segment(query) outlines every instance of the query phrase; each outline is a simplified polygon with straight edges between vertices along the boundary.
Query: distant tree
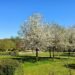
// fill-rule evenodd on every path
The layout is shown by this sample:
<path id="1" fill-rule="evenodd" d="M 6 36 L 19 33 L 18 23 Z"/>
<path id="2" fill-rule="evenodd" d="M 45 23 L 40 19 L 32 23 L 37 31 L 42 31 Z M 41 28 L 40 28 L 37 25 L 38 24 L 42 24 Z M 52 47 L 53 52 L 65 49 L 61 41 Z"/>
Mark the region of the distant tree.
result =
<path id="1" fill-rule="evenodd" d="M 67 48 L 69 53 L 68 53 L 70 57 L 70 52 L 72 52 L 75 49 L 75 27 L 71 27 L 67 29 L 67 33 L 68 33 L 67 35 L 67 43 L 69 43 L 67 44 Z M 69 33 L 68 32 L 69 32 Z"/>
<path id="2" fill-rule="evenodd" d="M 15 49 L 18 50 L 21 48 L 21 39 L 18 37 L 12 37 L 10 38 L 11 40 L 15 45 Z"/>
<path id="3" fill-rule="evenodd" d="M 64 28 L 63 27 L 55 23 L 52 23 L 50 27 L 50 36 L 51 34 L 50 39 L 50 43 L 52 47 L 53 51 L 53 59 L 54 57 L 54 51 L 57 51 L 58 48 L 62 49 L 59 47 L 62 47 L 63 42 L 62 44 L 63 37 L 62 39 Z"/>
<path id="4" fill-rule="evenodd" d="M 52 48 L 51 41 L 51 35 L 50 31 L 51 33 L 50 29 L 50 25 L 48 23 L 44 25 L 44 29 L 45 39 L 43 45 L 44 43 L 44 47 L 46 50 L 46 47 L 49 52 L 49 56 L 51 59 L 51 52 Z"/>

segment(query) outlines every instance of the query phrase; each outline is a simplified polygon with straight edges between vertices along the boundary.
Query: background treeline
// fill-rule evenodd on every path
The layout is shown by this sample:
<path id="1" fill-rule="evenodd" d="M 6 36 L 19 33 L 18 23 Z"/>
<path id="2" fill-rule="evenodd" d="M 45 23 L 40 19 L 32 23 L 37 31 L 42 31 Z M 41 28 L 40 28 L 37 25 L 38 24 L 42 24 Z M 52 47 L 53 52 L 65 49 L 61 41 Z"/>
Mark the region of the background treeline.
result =
<path id="1" fill-rule="evenodd" d="M 18 49 L 19 47 L 20 41 L 19 43 L 20 39 L 17 37 L 14 38 L 12 37 L 8 39 L 0 39 L 0 51 L 12 51 L 14 49 Z"/>

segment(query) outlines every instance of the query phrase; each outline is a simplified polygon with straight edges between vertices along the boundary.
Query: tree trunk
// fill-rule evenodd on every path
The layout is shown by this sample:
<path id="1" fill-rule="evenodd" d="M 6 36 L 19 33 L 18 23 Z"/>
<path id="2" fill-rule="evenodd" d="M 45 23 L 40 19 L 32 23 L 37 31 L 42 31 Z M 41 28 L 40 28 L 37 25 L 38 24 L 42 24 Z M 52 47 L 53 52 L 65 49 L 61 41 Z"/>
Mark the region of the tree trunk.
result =
<path id="1" fill-rule="evenodd" d="M 54 54 L 55 48 L 56 47 L 53 47 L 53 60 L 55 56 Z"/>
<path id="2" fill-rule="evenodd" d="M 36 61 L 38 61 L 38 53 L 39 49 L 37 47 L 36 49 Z"/>
<path id="3" fill-rule="evenodd" d="M 51 59 L 51 50 L 49 48 L 49 56 Z"/>
<path id="4" fill-rule="evenodd" d="M 54 58 L 54 48 L 53 50 L 53 60 Z"/>

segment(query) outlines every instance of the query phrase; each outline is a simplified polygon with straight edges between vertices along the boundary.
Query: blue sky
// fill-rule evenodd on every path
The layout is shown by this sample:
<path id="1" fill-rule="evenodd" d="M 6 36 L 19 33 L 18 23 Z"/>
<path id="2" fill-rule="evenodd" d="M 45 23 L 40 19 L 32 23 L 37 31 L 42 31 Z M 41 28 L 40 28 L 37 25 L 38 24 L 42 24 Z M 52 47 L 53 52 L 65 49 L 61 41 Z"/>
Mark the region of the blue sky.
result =
<path id="1" fill-rule="evenodd" d="M 25 20 L 34 13 L 38 12 L 42 14 L 43 15 L 45 20 L 48 22 L 55 22 L 60 24 L 66 27 L 70 26 L 71 25 L 75 24 L 75 0 L 0 0 L 0 38 L 8 38 L 12 36 L 16 36 L 18 31 L 20 28 L 20 26 L 24 21 Z"/>

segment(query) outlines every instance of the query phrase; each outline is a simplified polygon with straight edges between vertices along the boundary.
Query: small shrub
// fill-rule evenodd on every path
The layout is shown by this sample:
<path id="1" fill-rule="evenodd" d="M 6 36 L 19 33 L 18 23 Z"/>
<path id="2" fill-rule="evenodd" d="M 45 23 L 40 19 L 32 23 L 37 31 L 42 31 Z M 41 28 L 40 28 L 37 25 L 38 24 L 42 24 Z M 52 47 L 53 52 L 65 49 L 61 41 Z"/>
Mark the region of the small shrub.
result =
<path id="1" fill-rule="evenodd" d="M 18 52 L 16 51 L 11 51 L 9 54 L 12 56 L 17 56 L 18 54 Z"/>
<path id="2" fill-rule="evenodd" d="M 15 69 L 19 66 L 19 62 L 17 60 L 7 59 L 8 60 L 4 59 L 2 60 L 0 60 L 0 75 L 14 75 L 14 73 Z"/>

